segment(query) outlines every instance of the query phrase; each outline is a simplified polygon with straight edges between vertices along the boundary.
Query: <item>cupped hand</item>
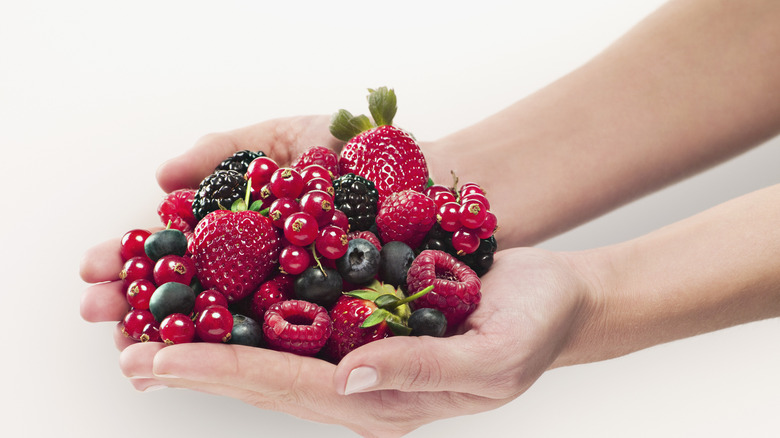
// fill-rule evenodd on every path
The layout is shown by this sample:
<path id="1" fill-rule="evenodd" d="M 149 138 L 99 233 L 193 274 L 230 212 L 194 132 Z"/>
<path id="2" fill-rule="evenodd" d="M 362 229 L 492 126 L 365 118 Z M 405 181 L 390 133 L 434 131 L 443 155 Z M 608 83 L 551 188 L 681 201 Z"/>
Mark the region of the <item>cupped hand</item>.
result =
<path id="1" fill-rule="evenodd" d="M 417 337 L 392 337 L 363 346 L 346 356 L 337 366 L 319 359 L 262 349 L 233 345 L 197 343 L 166 347 L 158 343 L 128 344 L 120 335 L 116 344 L 123 350 L 120 360 L 122 370 L 137 389 L 178 387 L 236 398 L 260 408 L 280 411 L 314 421 L 341 424 L 364 436 L 400 436 L 435 420 L 494 409 L 517 398 L 553 363 L 587 315 L 590 287 L 565 256 L 535 249 L 509 249 L 496 254 L 495 266 L 483 278 L 483 301 L 461 328 L 461 334 L 445 338 Z M 109 290 L 94 290 L 86 295 L 82 308 L 85 317 L 100 320 L 116 318 L 127 306 L 116 300 L 98 299 L 96 294 L 117 292 Z"/>

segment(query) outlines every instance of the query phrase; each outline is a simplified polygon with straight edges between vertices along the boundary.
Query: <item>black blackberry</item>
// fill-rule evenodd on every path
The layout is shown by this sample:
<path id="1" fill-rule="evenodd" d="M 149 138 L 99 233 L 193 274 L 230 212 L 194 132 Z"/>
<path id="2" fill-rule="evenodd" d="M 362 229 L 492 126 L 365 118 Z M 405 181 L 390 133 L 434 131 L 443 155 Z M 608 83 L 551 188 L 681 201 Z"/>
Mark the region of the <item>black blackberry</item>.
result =
<path id="1" fill-rule="evenodd" d="M 232 170 L 244 175 L 246 174 L 248 167 L 253 160 L 261 156 L 265 156 L 264 152 L 260 151 L 255 152 L 248 150 L 243 150 L 236 153 L 230 157 L 222 161 L 215 169 L 215 171 L 224 170 Z"/>
<path id="2" fill-rule="evenodd" d="M 193 201 L 193 211 L 195 218 L 199 221 L 209 213 L 216 210 L 223 209 L 230 209 L 232 205 L 235 201 L 244 197 L 247 189 L 247 182 L 242 174 L 236 171 L 230 170 L 219 170 L 206 177 L 200 184 Z"/>
<path id="3" fill-rule="evenodd" d="M 423 249 L 440 250 L 449 253 L 470 267 L 478 276 L 482 276 L 489 270 L 493 263 L 493 257 L 497 249 L 497 242 L 494 235 L 487 239 L 481 239 L 479 247 L 475 252 L 468 254 L 458 255 L 451 242 L 453 233 L 443 230 L 437 222 L 429 232 L 421 247 Z"/>
<path id="4" fill-rule="evenodd" d="M 350 227 L 350 231 L 364 231 L 368 230 L 374 225 L 377 212 L 378 193 L 373 182 L 355 174 L 349 173 L 336 178 L 333 182 L 333 186 L 335 191 L 334 200 L 335 207 L 343 212 L 348 218 Z"/>

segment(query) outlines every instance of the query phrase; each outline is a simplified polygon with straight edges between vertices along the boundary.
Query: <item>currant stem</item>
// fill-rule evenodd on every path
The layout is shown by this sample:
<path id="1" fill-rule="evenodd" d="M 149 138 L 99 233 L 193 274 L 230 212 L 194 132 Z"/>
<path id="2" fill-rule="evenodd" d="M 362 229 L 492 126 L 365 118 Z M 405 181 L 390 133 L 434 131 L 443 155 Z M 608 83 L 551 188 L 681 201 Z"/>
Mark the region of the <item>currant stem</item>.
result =
<path id="1" fill-rule="evenodd" d="M 314 243 L 310 247 L 311 252 L 316 263 L 319 268 L 325 277 L 327 278 L 328 274 L 327 273 L 324 269 L 317 254 Z"/>

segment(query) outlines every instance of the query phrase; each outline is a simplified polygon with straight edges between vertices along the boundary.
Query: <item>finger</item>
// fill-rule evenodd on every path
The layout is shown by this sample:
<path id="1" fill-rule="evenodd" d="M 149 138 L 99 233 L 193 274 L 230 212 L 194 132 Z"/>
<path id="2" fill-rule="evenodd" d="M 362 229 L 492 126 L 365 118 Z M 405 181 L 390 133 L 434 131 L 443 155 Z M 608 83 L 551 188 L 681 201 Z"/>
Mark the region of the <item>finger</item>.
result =
<path id="1" fill-rule="evenodd" d="M 117 280 L 122 267 L 123 262 L 120 253 L 120 239 L 111 239 L 97 245 L 87 250 L 82 258 L 80 265 L 80 276 L 85 282 L 94 283 Z"/>
<path id="2" fill-rule="evenodd" d="M 120 369 L 136 390 L 143 391 L 147 391 L 161 388 L 167 386 L 164 382 L 153 376 L 152 369 L 153 358 L 157 351 L 165 347 L 164 343 L 149 342 L 145 343 L 134 343 L 128 346 L 120 353 L 119 360 Z"/>
<path id="3" fill-rule="evenodd" d="M 367 344 L 353 351 L 341 360 L 334 375 L 335 388 L 339 393 L 348 394 L 387 389 L 413 392 L 449 391 L 502 399 L 518 392 L 510 382 L 504 381 L 504 373 L 493 372 L 493 364 L 504 359 L 480 345 L 483 337 L 470 332 L 462 335 L 443 338 L 427 337 L 394 337 Z"/>
<path id="4" fill-rule="evenodd" d="M 117 349 L 121 352 L 131 345 L 138 343 L 124 334 L 122 330 L 123 326 L 123 322 L 119 322 L 115 327 L 113 334 L 114 342 Z"/>
<path id="5" fill-rule="evenodd" d="M 83 319 L 90 322 L 121 321 L 129 310 L 129 305 L 122 287 L 123 283 L 119 280 L 106 283 L 101 283 L 88 287 L 82 295 L 80 306 L 80 312 Z"/>

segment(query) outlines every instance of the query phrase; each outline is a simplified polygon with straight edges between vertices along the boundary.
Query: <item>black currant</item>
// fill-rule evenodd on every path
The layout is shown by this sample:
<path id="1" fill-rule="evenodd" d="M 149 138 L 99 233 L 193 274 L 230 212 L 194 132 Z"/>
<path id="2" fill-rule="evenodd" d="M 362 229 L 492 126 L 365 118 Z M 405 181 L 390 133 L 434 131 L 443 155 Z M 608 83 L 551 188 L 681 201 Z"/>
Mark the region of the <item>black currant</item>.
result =
<path id="1" fill-rule="evenodd" d="M 262 325 L 253 319 L 241 314 L 233 314 L 233 327 L 231 333 L 231 338 L 227 343 L 258 347 L 262 344 L 263 336 Z"/>
<path id="2" fill-rule="evenodd" d="M 329 308 L 337 301 L 341 294 L 343 283 L 342 278 L 337 271 L 326 267 L 312 266 L 303 271 L 294 282 L 294 291 L 297 298 L 301 300 L 309 301 L 324 307 Z"/>
<path id="3" fill-rule="evenodd" d="M 185 256 L 187 249 L 187 238 L 180 230 L 174 229 L 165 229 L 149 235 L 144 244 L 144 251 L 151 260 L 156 261 L 162 257 L 168 255 Z"/>
<path id="4" fill-rule="evenodd" d="M 445 316 L 440 310 L 429 308 L 421 308 L 412 312 L 409 318 L 408 323 L 412 336 L 422 336 L 426 335 L 436 337 L 442 337 L 445 333 L 447 326 L 447 321 Z"/>
<path id="5" fill-rule="evenodd" d="M 175 282 L 168 282 L 159 286 L 151 296 L 149 304 L 149 309 L 156 321 L 160 322 L 166 317 L 174 313 L 180 313 L 186 315 L 190 315 L 194 308 L 196 294 L 190 286 Z"/>

